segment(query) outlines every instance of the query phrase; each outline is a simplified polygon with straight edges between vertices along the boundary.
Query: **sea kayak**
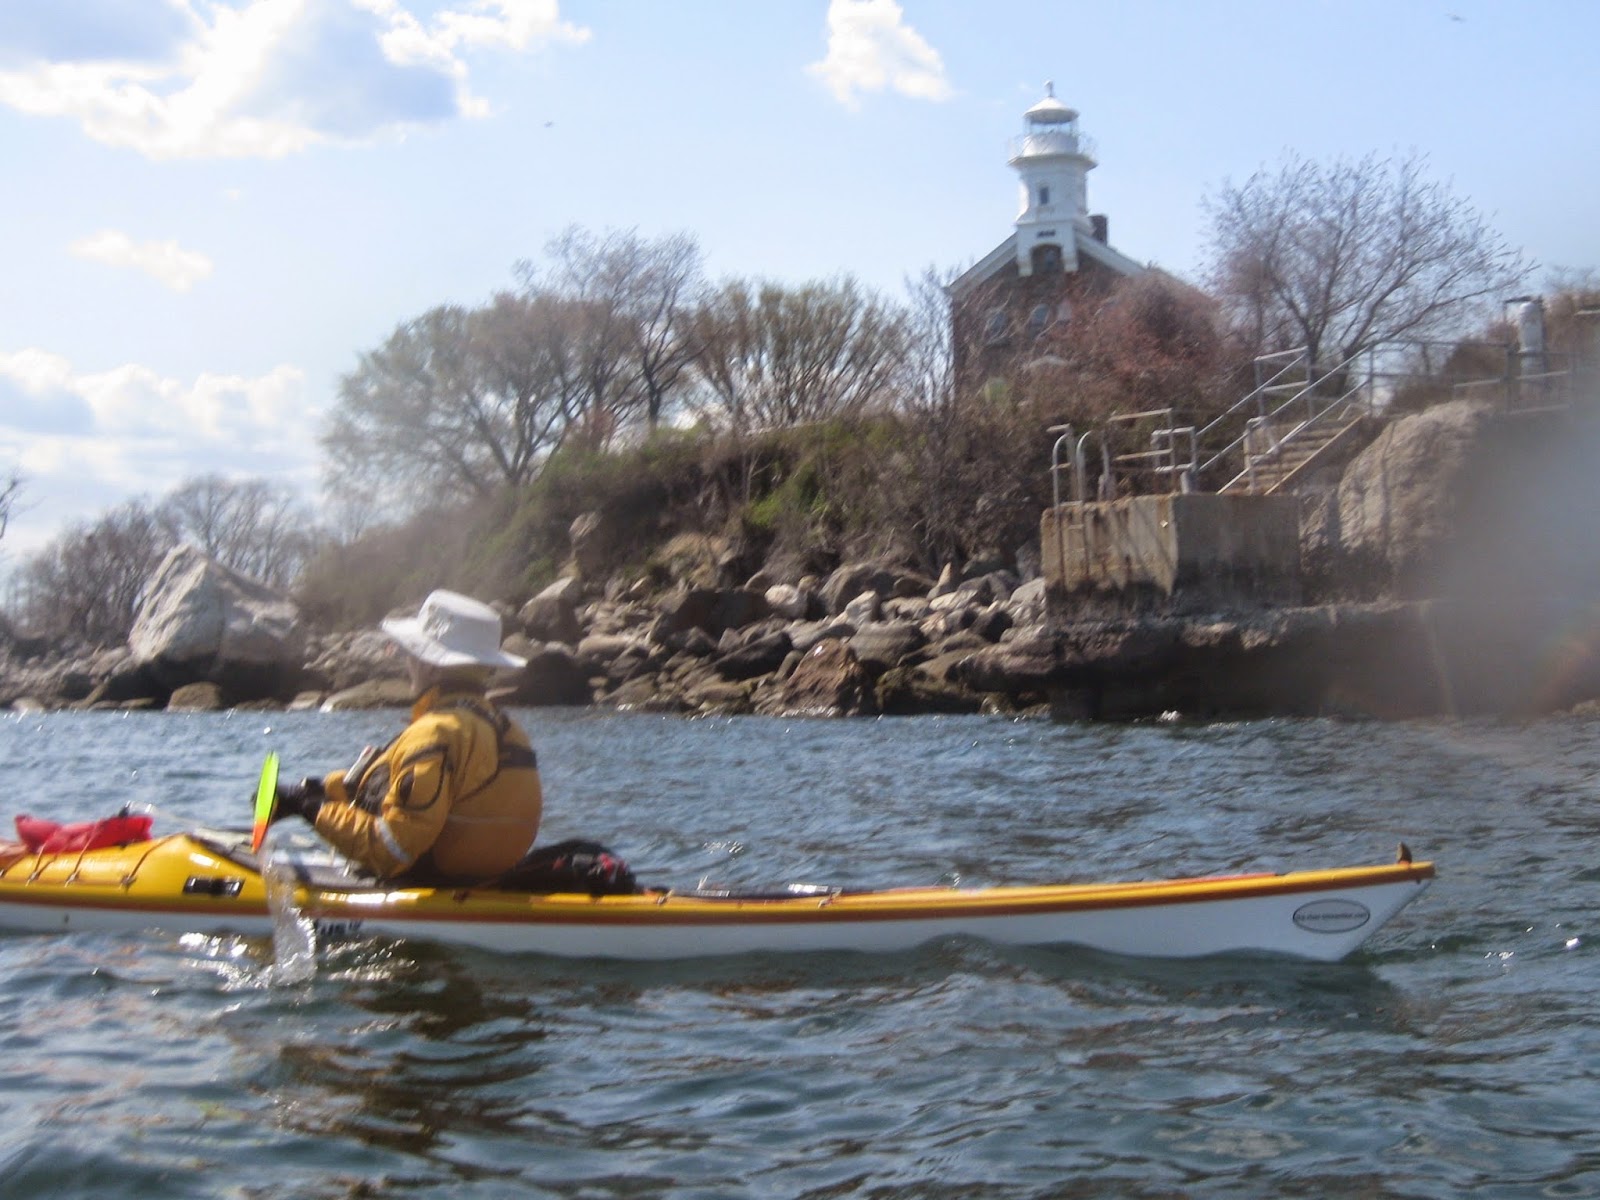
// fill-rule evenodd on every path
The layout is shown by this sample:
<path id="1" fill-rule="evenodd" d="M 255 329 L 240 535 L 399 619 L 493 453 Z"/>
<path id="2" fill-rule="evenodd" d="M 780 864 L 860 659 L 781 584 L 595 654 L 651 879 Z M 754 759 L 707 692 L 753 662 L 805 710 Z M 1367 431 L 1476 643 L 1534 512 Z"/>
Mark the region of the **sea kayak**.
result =
<path id="1" fill-rule="evenodd" d="M 1406 861 L 1376 866 L 1148 881 L 970 888 L 936 887 L 852 890 L 801 885 L 761 892 L 648 889 L 624 896 L 387 886 L 354 877 L 326 857 L 276 849 L 257 857 L 246 832 L 206 830 L 175 834 L 116 846 L 60 852 L 10 852 L 0 856 L 0 929 L 30 932 L 82 931 L 269 934 L 274 925 L 264 868 L 284 885 L 277 891 L 328 937 L 373 936 L 454 944 L 507 953 L 638 960 L 670 960 L 757 952 L 898 951 L 940 938 L 971 937 L 1015 945 L 1075 945 L 1121 955 L 1170 958 L 1258 952 L 1331 962 L 1349 955 L 1425 889 L 1435 874 L 1432 863 Z"/>

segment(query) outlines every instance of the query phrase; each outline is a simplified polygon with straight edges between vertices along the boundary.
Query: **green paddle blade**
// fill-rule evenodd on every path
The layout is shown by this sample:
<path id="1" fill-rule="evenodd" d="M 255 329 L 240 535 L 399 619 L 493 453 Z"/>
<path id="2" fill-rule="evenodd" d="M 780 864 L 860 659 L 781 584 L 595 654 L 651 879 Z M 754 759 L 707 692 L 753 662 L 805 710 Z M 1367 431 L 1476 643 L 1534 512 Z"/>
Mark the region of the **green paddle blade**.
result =
<path id="1" fill-rule="evenodd" d="M 279 755 L 275 751 L 268 753 L 263 765 L 256 795 L 251 846 L 252 853 L 258 853 L 276 806 L 276 791 L 279 763 Z"/>

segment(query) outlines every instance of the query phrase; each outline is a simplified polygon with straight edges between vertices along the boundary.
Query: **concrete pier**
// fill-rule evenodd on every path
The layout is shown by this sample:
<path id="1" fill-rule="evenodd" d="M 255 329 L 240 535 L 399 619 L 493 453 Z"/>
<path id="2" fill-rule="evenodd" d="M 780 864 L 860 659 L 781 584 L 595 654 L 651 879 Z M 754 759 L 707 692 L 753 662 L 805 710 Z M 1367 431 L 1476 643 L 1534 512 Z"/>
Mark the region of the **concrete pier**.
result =
<path id="1" fill-rule="evenodd" d="M 1173 614 L 1247 610 L 1300 604 L 1299 500 L 1292 496 L 1171 494 L 1134 497 L 1106 502 L 1067 503 L 1045 511 L 1041 523 L 1041 551 L 1053 625 L 1090 615 Z"/>

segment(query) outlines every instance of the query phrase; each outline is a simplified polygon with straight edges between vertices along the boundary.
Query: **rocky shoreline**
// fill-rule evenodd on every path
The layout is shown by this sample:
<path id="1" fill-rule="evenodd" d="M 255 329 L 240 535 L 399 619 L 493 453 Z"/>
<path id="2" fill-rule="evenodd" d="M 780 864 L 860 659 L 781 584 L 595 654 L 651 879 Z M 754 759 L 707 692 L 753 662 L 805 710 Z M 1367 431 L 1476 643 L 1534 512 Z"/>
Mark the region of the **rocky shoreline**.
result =
<path id="1" fill-rule="evenodd" d="M 496 677 L 497 696 L 514 705 L 597 705 L 652 712 L 841 715 L 998 711 L 1037 708 L 1048 698 L 1028 681 L 993 679 L 981 690 L 966 684 L 958 667 L 975 653 L 1043 634 L 1044 581 L 1024 583 L 1005 571 L 933 581 L 884 565 L 860 564 L 788 585 L 755 578 L 741 587 L 676 586 L 661 594 L 591 595 L 578 578 L 563 579 L 516 609 L 501 604 L 506 649 L 528 659 L 525 669 Z M 292 603 L 183 547 L 164 562 L 127 646 L 73 655 L 11 640 L 0 658 L 0 707 L 38 711 L 61 709 L 215 709 L 231 707 L 349 708 L 405 705 L 410 699 L 386 637 L 375 631 L 317 635 L 305 629 Z"/>
<path id="2" fill-rule="evenodd" d="M 872 716 L 973 712 L 1047 714 L 1073 719 L 1351 714 L 1387 717 L 1558 712 L 1600 698 L 1600 547 L 1588 530 L 1600 479 L 1593 470 L 1600 412 L 1517 415 L 1487 405 L 1453 401 L 1398 420 L 1301 502 L 1301 571 L 1320 594 L 1406 598 L 1210 613 L 1175 610 L 1195 597 L 1175 596 L 1163 612 L 1091 618 L 1095 597 L 1067 595 L 1013 569 L 1016 557 L 947 568 L 936 581 L 894 562 L 852 562 L 825 575 L 790 579 L 774 566 L 747 578 L 717 539 L 697 534 L 684 554 L 665 547 L 644 579 L 607 574 L 597 516 L 573 523 L 568 575 L 528 600 L 500 605 L 507 648 L 529 662 L 495 681 L 499 697 L 514 705 L 593 705 L 661 713 Z M 322 708 L 405 706 L 411 698 L 381 633 L 311 631 L 293 601 L 180 546 L 159 567 L 125 647 L 73 651 L 0 628 L 0 710 Z"/>
<path id="3" fill-rule="evenodd" d="M 1450 713 L 1522 713 L 1559 710 L 1600 695 L 1600 656 L 1571 634 L 1573 612 L 1558 605 L 1525 606 L 1511 623 L 1501 607 L 1439 601 L 1333 605 L 1224 614 L 1074 620 L 1051 614 L 1044 581 L 993 569 L 934 581 L 888 564 L 858 563 L 821 577 L 777 584 L 759 576 L 738 587 L 674 586 L 659 594 L 591 595 L 578 578 L 565 578 L 515 609 L 501 604 L 507 649 L 527 659 L 526 668 L 496 678 L 497 698 L 517 706 L 569 705 L 688 715 L 885 716 L 949 713 L 1008 713 L 1087 719 L 1341 714 L 1398 717 Z M 407 706 L 411 698 L 385 636 L 374 630 L 329 635 L 308 632 L 292 602 L 184 548 L 164 562 L 126 647 L 67 656 L 11 638 L 0 656 L 0 707 L 16 711 L 97 710 L 339 709 Z M 1549 651 L 1565 635 L 1559 663 Z"/>

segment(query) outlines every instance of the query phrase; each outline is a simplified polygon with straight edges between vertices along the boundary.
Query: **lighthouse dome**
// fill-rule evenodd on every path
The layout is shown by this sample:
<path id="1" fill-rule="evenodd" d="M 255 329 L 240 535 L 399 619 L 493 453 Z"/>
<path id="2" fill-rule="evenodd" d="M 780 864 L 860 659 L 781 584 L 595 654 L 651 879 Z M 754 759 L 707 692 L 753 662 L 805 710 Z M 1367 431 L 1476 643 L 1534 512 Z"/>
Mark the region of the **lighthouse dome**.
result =
<path id="1" fill-rule="evenodd" d="M 1079 113 L 1050 94 L 1027 110 L 1024 115 L 1027 122 L 1032 125 L 1052 125 L 1067 124 L 1076 120 Z"/>

